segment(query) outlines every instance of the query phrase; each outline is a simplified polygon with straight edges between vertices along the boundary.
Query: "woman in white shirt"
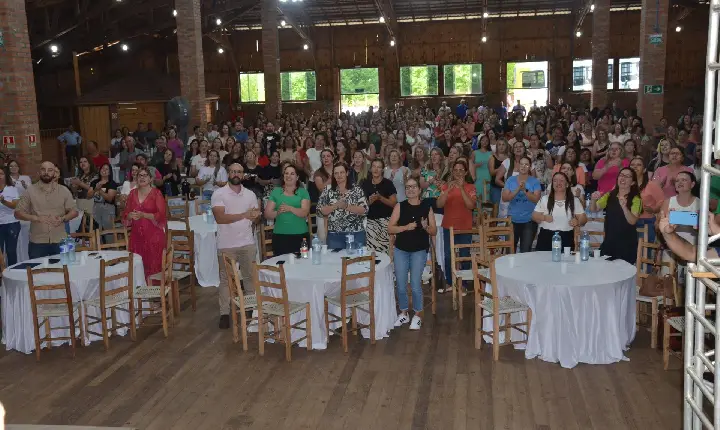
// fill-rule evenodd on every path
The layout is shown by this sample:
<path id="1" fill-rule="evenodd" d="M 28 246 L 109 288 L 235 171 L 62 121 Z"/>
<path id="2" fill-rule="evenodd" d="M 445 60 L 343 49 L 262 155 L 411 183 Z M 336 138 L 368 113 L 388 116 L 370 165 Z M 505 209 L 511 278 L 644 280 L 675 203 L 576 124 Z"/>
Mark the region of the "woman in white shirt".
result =
<path id="1" fill-rule="evenodd" d="M 224 150 L 224 141 L 223 143 L 221 139 L 222 138 L 218 137 L 212 141 L 212 150 L 216 150 L 220 156 L 220 160 L 223 160 L 225 156 L 226 156 L 228 152 Z"/>
<path id="2" fill-rule="evenodd" d="M 570 189 L 573 195 L 574 196 L 579 199 L 584 209 L 585 208 L 584 187 L 580 184 L 577 183 L 576 170 L 570 163 L 563 163 L 560 167 L 559 171 L 565 174 L 569 181 Z"/>
<path id="3" fill-rule="evenodd" d="M 203 199 L 209 200 L 215 190 L 223 186 L 227 183 L 228 177 L 226 169 L 221 165 L 218 151 L 214 150 L 211 150 L 208 155 L 205 166 L 201 168 L 196 178 L 196 184 L 202 187 L 202 191 Z"/>
<path id="4" fill-rule="evenodd" d="M 17 245 L 20 228 L 20 224 L 13 214 L 20 196 L 18 190 L 12 185 L 13 183 L 8 171 L 4 169 L 0 169 L 0 249 L 2 249 L 7 257 L 7 261 L 8 267 L 17 263 Z"/>
<path id="5" fill-rule="evenodd" d="M 614 125 L 613 133 L 609 134 L 608 138 L 611 143 L 616 143 L 624 144 L 627 140 L 631 139 L 631 136 L 623 131 L 623 127 L 619 122 Z"/>
<path id="6" fill-rule="evenodd" d="M 191 176 L 196 177 L 203 166 L 205 166 L 208 155 L 209 145 L 206 140 L 202 140 L 199 144 L 199 153 L 191 158 Z"/>
<path id="7" fill-rule="evenodd" d="M 574 242 L 573 233 L 575 227 L 581 227 L 588 221 L 580 200 L 572 194 L 568 178 L 563 172 L 556 172 L 552 178 L 550 192 L 539 200 L 532 214 L 532 220 L 538 223 L 540 228 L 537 238 L 536 251 L 550 251 L 552 247 L 552 238 L 555 232 L 559 232 L 563 247 L 572 247 Z"/>
<path id="8" fill-rule="evenodd" d="M 16 160 L 13 160 L 8 163 L 9 173 L 15 188 L 17 189 L 18 193 L 22 196 L 30 186 L 32 182 L 31 178 L 27 175 L 21 174 L 20 167 Z"/>

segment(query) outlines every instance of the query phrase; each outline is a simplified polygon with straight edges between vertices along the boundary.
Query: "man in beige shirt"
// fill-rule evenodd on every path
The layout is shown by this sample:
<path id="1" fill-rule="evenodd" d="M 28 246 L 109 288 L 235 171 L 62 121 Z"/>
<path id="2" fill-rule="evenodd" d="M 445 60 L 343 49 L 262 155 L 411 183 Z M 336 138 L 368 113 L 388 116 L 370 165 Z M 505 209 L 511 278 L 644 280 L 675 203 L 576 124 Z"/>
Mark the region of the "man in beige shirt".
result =
<path id="1" fill-rule="evenodd" d="M 46 257 L 60 252 L 60 243 L 67 235 L 64 224 L 78 215 L 75 202 L 69 190 L 65 187 L 58 185 L 54 180 L 57 173 L 53 162 L 46 161 L 41 164 L 40 173 L 40 181 L 30 186 L 20 200 L 15 211 L 15 216 L 18 220 L 31 222 L 30 230 L 29 259 Z"/>

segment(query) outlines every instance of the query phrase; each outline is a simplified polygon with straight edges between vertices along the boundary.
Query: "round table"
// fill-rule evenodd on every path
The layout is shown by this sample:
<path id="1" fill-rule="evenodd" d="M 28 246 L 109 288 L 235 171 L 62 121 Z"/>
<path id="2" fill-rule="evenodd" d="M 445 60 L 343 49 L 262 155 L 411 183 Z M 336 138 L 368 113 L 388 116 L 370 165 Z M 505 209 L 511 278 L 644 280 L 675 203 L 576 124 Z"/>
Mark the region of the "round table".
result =
<path id="1" fill-rule="evenodd" d="M 326 330 L 324 310 L 324 296 L 339 296 L 341 291 L 341 279 L 342 263 L 341 258 L 347 255 L 344 250 L 336 253 L 332 252 L 322 255 L 322 266 L 313 265 L 311 259 L 296 259 L 294 264 L 290 264 L 289 255 L 277 256 L 264 261 L 263 265 L 276 265 L 278 261 L 283 260 L 289 301 L 310 303 L 311 311 L 313 349 L 327 349 L 328 335 Z M 393 276 L 394 272 L 388 255 L 380 253 L 375 256 L 381 261 L 376 266 L 374 289 L 375 293 L 375 335 L 377 340 L 388 337 L 397 316 Z M 261 278 L 273 282 L 279 282 L 278 276 L 261 272 Z M 357 312 L 359 321 L 365 324 L 370 321 L 366 312 Z M 293 324 L 305 318 L 303 311 L 290 317 Z M 292 330 L 291 336 L 293 340 L 305 335 L 302 330 Z M 330 312 L 339 315 L 340 310 L 330 305 Z M 362 330 L 364 337 L 369 338 L 369 330 Z M 277 294 L 277 289 L 266 292 Z M 299 345 L 305 347 L 305 340 Z"/>
<path id="2" fill-rule="evenodd" d="M 530 336 L 527 345 L 521 344 L 516 347 L 525 347 L 526 358 L 538 357 L 546 361 L 559 362 L 563 368 L 572 368 L 580 362 L 591 364 L 608 364 L 627 359 L 623 353 L 635 337 L 636 299 L 636 267 L 622 260 L 608 261 L 603 257 L 576 264 L 574 256 L 566 258 L 561 262 L 552 262 L 551 252 L 531 252 L 500 257 L 495 262 L 499 296 L 509 296 L 530 306 L 533 312 Z M 525 314 L 512 316 L 512 322 L 525 321 Z M 513 330 L 512 340 L 522 340 L 524 335 Z"/>
<path id="3" fill-rule="evenodd" d="M 219 286 L 219 264 L 217 254 L 217 241 L 216 236 L 217 228 L 217 224 L 205 222 L 202 215 L 188 217 L 190 228 L 194 235 L 195 265 L 196 276 L 199 284 L 204 287 Z M 185 224 L 179 221 L 168 221 L 168 230 L 185 230 Z"/>
<path id="4" fill-rule="evenodd" d="M 13 349 L 28 354 L 32 353 L 35 349 L 31 302 L 26 269 L 14 269 L 10 267 L 3 272 L 3 284 L 0 289 L 2 297 L 2 341 L 8 350 Z M 68 266 L 72 298 L 74 302 L 83 301 L 98 297 L 99 292 L 100 260 L 88 256 L 84 264 L 79 262 Z M 135 285 L 140 286 L 145 286 L 144 271 L 142 259 L 139 255 L 134 254 L 133 265 Z M 61 274 L 45 274 L 37 278 L 38 284 L 63 283 Z M 127 251 L 103 251 L 99 253 L 102 258 L 109 260 L 128 255 Z M 50 320 L 53 326 L 68 326 L 67 318 L 54 318 Z M 112 275 L 126 269 L 121 266 L 107 270 L 108 277 Z M 128 315 L 124 312 L 117 312 L 118 318 L 121 322 L 128 322 Z M 67 330 L 53 330 L 54 336 L 67 336 Z M 98 308 L 89 307 L 90 314 L 99 317 Z M 92 336 L 88 337 L 86 332 L 86 341 L 102 340 L 102 337 Z M 59 264 L 52 264 L 46 267 L 63 267 Z M 40 327 L 40 335 L 44 337 L 44 328 Z M 40 262 L 44 259 L 35 259 L 31 262 Z M 119 334 L 124 335 L 127 329 L 123 329 Z M 60 258 L 57 254 L 48 258 Z M 55 341 L 53 345 L 64 343 Z M 77 253 L 78 261 L 81 253 Z M 113 286 L 112 281 L 109 286 Z"/>
<path id="5" fill-rule="evenodd" d="M 20 221 L 21 227 L 18 238 L 17 245 L 17 261 L 20 262 L 25 261 L 29 259 L 29 253 L 30 225 L 30 221 Z M 76 232 L 79 228 L 83 215 L 83 211 L 78 211 L 80 214 L 69 222 L 70 233 Z"/>

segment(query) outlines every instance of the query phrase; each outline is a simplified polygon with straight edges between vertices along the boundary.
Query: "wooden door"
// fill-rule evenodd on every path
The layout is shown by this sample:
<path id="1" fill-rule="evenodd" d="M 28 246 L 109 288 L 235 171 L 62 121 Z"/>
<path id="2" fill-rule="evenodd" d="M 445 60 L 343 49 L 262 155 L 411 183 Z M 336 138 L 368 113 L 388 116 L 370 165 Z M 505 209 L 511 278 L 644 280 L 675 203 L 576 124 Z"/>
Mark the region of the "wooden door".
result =
<path id="1" fill-rule="evenodd" d="M 105 153 L 109 152 L 111 135 L 109 110 L 107 105 L 102 106 L 81 106 L 78 108 L 79 116 L 79 124 L 80 128 L 79 132 L 83 139 L 83 154 L 86 147 L 85 142 L 92 140 L 98 143 L 99 151 Z"/>
<path id="2" fill-rule="evenodd" d="M 117 105 L 120 127 L 127 127 L 132 132 L 136 131 L 138 122 L 148 123 L 152 123 L 154 130 L 159 133 L 163 128 L 165 121 L 165 103 L 124 103 Z"/>

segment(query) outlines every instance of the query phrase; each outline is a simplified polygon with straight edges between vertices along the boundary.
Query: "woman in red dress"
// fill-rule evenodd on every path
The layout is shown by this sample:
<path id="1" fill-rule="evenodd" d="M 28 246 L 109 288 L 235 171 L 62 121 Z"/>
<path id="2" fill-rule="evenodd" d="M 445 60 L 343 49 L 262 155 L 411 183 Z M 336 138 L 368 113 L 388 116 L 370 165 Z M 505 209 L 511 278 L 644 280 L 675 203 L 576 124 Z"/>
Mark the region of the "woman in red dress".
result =
<path id="1" fill-rule="evenodd" d="M 129 247 L 130 251 L 141 256 L 143 261 L 145 277 L 161 272 L 162 267 L 162 256 L 166 243 L 166 237 L 165 232 L 167 225 L 165 200 L 160 191 L 152 186 L 152 177 L 148 168 L 144 167 L 138 171 L 137 178 L 138 187 L 130 192 L 122 218 L 125 225 L 131 228 Z"/>

